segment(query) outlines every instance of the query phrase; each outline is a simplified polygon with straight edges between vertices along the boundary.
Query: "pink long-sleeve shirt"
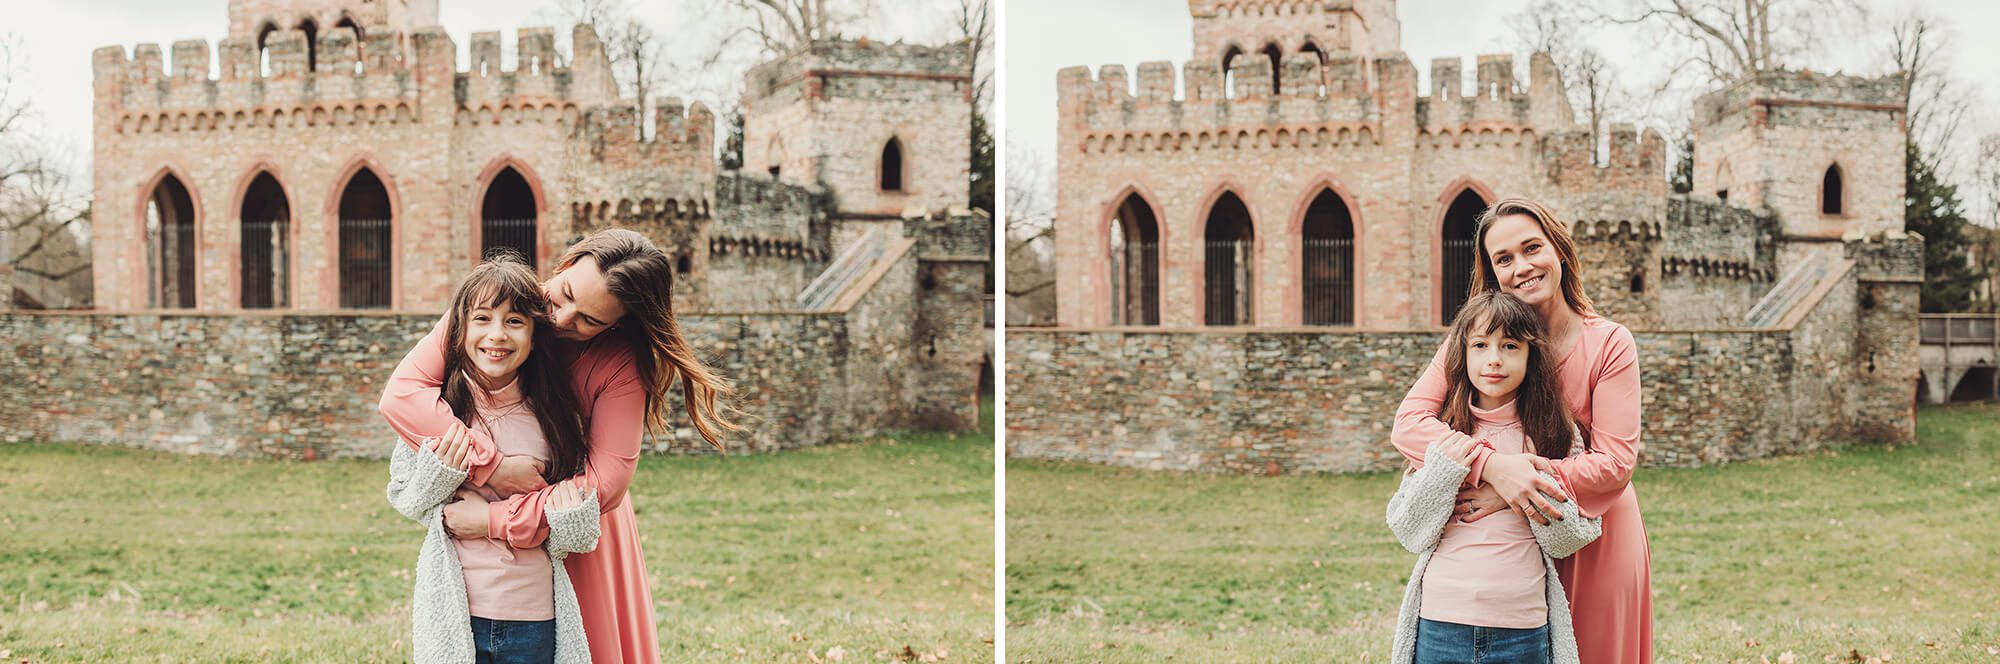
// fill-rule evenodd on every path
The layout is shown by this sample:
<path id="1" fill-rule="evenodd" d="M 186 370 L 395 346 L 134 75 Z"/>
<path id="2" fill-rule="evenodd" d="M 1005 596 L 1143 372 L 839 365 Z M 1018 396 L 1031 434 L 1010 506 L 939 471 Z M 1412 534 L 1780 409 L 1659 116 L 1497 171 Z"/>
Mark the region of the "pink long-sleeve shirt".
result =
<path id="1" fill-rule="evenodd" d="M 1453 518 L 1446 523 L 1423 576 L 1419 616 L 1433 621 L 1512 629 L 1533 629 L 1549 623 L 1544 555 L 1525 516 L 1506 511 L 1468 524 Z M 1470 409 L 1475 421 L 1474 434 L 1501 453 L 1520 453 L 1532 450 L 1516 413 L 1516 402 L 1511 401 L 1492 410 Z"/>
<path id="2" fill-rule="evenodd" d="M 583 475 L 596 485 L 602 511 L 601 536 L 594 551 L 569 555 L 564 561 L 577 595 L 593 662 L 600 664 L 659 662 L 656 622 L 633 507 L 626 497 L 641 452 L 646 395 L 629 345 L 607 332 L 589 342 L 545 341 L 542 350 L 555 352 L 570 374 L 580 409 L 586 414 L 587 461 Z M 440 401 L 445 345 L 443 319 L 407 355 L 391 377 L 381 399 L 379 410 L 406 443 L 443 435 L 456 420 L 448 406 Z M 551 488 L 490 503 L 488 518 L 489 537 L 515 548 L 539 547 L 548 534 L 544 510 Z M 475 430 L 468 435 L 472 443 L 469 484 L 484 485 L 497 467 L 501 454 L 491 437 Z"/>
<path id="3" fill-rule="evenodd" d="M 453 543 L 465 577 L 469 612 L 473 616 L 494 620 L 535 621 L 555 619 L 553 582 L 548 552 L 540 547 L 514 548 L 497 539 L 453 539 Z M 551 459 L 550 449 L 536 416 L 523 399 L 518 376 L 504 387 L 489 391 L 472 384 L 476 413 L 469 428 L 495 440 L 502 454 L 530 456 L 548 464 Z M 492 489 L 483 486 L 473 489 L 491 502 L 501 499 Z"/>

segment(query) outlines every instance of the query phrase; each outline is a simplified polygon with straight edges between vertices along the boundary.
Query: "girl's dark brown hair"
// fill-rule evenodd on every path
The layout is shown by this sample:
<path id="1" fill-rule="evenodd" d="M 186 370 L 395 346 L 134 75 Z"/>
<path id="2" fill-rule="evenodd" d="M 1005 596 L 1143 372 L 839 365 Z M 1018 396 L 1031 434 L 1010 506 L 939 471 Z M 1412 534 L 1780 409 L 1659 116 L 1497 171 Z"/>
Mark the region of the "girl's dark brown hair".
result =
<path id="1" fill-rule="evenodd" d="M 1492 264 L 1492 255 L 1485 246 L 1488 230 L 1498 219 L 1520 214 L 1534 220 L 1548 238 L 1561 264 L 1560 292 L 1571 309 L 1582 316 L 1594 313 L 1594 305 L 1582 288 L 1582 266 L 1577 256 L 1574 239 L 1567 225 L 1545 206 L 1530 198 L 1503 198 L 1488 208 L 1476 221 L 1475 246 L 1478 256 L 1474 263 L 1474 274 L 1469 285 L 1468 298 L 1484 292 L 1501 290 Z"/>
<path id="2" fill-rule="evenodd" d="M 685 408 L 696 431 L 717 450 L 723 450 L 722 432 L 742 430 L 728 417 L 735 411 L 726 398 L 732 391 L 731 385 L 701 362 L 680 333 L 672 305 L 673 266 L 667 255 L 641 234 L 621 228 L 596 232 L 571 247 L 558 262 L 557 272 L 569 269 L 584 256 L 592 257 L 604 277 L 609 291 L 621 301 L 627 313 L 605 333 L 618 335 L 631 346 L 646 395 L 646 428 L 655 433 L 667 430 L 668 392 L 676 381 L 680 382 Z"/>
<path id="3" fill-rule="evenodd" d="M 473 390 L 478 388 L 466 374 L 474 366 L 465 351 L 465 337 L 469 315 L 475 309 L 509 303 L 514 311 L 534 322 L 534 340 L 544 343 L 555 338 L 549 318 L 550 304 L 533 271 L 516 254 L 500 253 L 474 268 L 457 290 L 448 313 L 442 398 L 460 420 L 470 425 L 476 412 Z M 550 484 L 579 474 L 585 466 L 587 451 L 580 410 L 568 375 L 555 355 L 545 347 L 528 353 L 517 375 L 524 403 L 535 414 L 552 456 L 542 474 Z"/>
<path id="4" fill-rule="evenodd" d="M 1559 459 L 1568 456 L 1572 445 L 1574 419 L 1561 395 L 1558 376 L 1541 317 L 1532 307 L 1511 294 L 1490 290 L 1473 295 L 1458 312 L 1446 342 L 1446 377 L 1449 383 L 1440 419 L 1453 429 L 1470 435 L 1474 433 L 1475 423 L 1471 407 L 1476 390 L 1468 374 L 1466 344 L 1469 337 L 1499 330 L 1503 337 L 1527 343 L 1529 351 L 1524 378 L 1515 395 L 1516 412 L 1526 435 L 1534 445 L 1536 453 L 1544 458 Z"/>

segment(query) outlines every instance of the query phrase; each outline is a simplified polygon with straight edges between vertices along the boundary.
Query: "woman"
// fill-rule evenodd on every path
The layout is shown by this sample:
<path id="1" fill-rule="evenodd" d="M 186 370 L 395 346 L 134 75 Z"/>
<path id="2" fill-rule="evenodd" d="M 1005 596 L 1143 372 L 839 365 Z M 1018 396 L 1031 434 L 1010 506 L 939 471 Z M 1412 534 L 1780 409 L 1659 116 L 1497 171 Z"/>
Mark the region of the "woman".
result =
<path id="1" fill-rule="evenodd" d="M 1602 537 L 1556 565 L 1574 614 L 1574 627 L 1582 661 L 1616 663 L 1649 662 L 1652 656 L 1649 550 L 1636 495 L 1629 482 L 1637 461 L 1640 436 L 1640 380 L 1633 336 L 1625 327 L 1597 316 L 1581 286 L 1580 266 L 1568 228 L 1545 207 L 1527 199 L 1511 198 L 1498 201 L 1480 218 L 1474 240 L 1480 254 L 1470 290 L 1471 295 L 1496 290 L 1512 294 L 1535 308 L 1544 320 L 1557 363 L 1563 398 L 1589 442 L 1587 453 L 1551 461 L 1528 454 L 1496 454 L 1490 445 L 1481 445 L 1471 454 L 1467 479 L 1475 488 L 1459 494 L 1457 511 L 1469 523 L 1508 507 L 1543 525 L 1558 512 L 1550 501 L 1575 500 L 1582 516 L 1602 519 Z M 1407 459 L 1421 464 L 1426 448 L 1452 431 L 1438 417 L 1448 387 L 1443 347 L 1398 409 L 1391 440 Z M 1544 470 L 1558 480 L 1553 484 L 1537 476 Z"/>
<path id="2" fill-rule="evenodd" d="M 690 421 L 706 441 L 720 449 L 722 431 L 740 429 L 726 418 L 728 386 L 697 359 L 679 332 L 671 304 L 672 265 L 667 256 L 639 233 L 614 228 L 596 233 L 568 249 L 543 287 L 555 309 L 551 316 L 557 340 L 550 348 L 568 369 L 580 410 L 587 415 L 588 454 L 581 482 L 596 487 L 603 515 L 602 534 L 595 551 L 568 556 L 566 566 L 577 594 L 593 663 L 658 662 L 657 634 L 633 507 L 626 497 L 646 430 L 665 430 L 670 387 L 679 380 Z M 474 498 L 447 505 L 443 520 L 454 538 L 492 538 L 518 549 L 538 546 L 549 534 L 545 511 L 554 491 L 539 475 L 542 465 L 527 457 L 502 456 L 492 439 L 472 431 L 467 482 L 508 498 L 490 503 Z M 442 396 L 446 344 L 443 320 L 401 362 L 384 391 L 379 410 L 409 446 L 426 438 L 442 438 L 458 419 Z"/>

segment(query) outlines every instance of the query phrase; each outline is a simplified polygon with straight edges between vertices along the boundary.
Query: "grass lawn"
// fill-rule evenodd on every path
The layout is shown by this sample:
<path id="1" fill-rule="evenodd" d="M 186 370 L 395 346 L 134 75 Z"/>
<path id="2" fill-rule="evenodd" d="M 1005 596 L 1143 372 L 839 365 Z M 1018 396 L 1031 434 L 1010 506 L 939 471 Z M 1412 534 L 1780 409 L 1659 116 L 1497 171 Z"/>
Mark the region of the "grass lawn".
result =
<path id="1" fill-rule="evenodd" d="M 1651 539 L 1656 655 L 1663 662 L 1891 661 L 2000 662 L 2000 465 L 2000 407 L 1983 405 L 1921 410 L 1915 446 L 1855 445 L 1798 456 L 1695 469 L 1641 469 L 1634 479 Z M 1395 488 L 1393 474 L 1264 478 L 1151 473 L 1076 464 L 1008 460 L 1007 642 L 1010 662 L 1124 661 L 1283 662 L 1386 661 L 1393 622 L 1414 558 L 1396 544 L 1382 522 L 1384 504 Z"/>
<path id="2" fill-rule="evenodd" d="M 334 460 L 309 463 L 191 457 L 100 446 L 0 444 L 0 658 L 9 661 L 407 661 L 411 574 L 423 531 L 386 506 L 387 461 Z M 906 433 L 854 444 L 736 457 L 647 457 L 632 486 L 666 661 L 807 661 L 836 649 L 848 662 L 943 654 L 945 661 L 993 661 L 993 432 L 990 405 L 980 433 Z"/>

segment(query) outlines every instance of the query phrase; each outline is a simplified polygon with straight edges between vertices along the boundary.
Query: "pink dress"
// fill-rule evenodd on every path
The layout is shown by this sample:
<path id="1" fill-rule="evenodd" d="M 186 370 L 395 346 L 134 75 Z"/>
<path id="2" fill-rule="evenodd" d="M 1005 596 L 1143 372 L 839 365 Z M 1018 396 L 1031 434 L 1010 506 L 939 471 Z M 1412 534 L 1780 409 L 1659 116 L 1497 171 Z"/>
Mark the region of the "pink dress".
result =
<path id="1" fill-rule="evenodd" d="M 1555 561 L 1571 605 L 1581 660 L 1590 663 L 1633 664 L 1652 661 L 1652 628 L 1650 598 L 1650 553 L 1636 495 L 1630 484 L 1640 445 L 1640 376 L 1633 336 L 1625 327 L 1596 316 L 1585 316 L 1576 344 L 1558 364 L 1562 395 L 1592 445 L 1589 452 L 1555 461 L 1557 478 L 1585 516 L 1603 518 L 1603 536 L 1567 559 Z M 1450 430 L 1437 418 L 1447 387 L 1442 348 L 1399 407 L 1391 440 L 1405 457 L 1420 464 L 1427 446 Z M 1477 483 L 1492 449 L 1477 447 L 1467 481 Z"/>
<path id="2" fill-rule="evenodd" d="M 589 449 L 585 475 L 597 484 L 603 517 L 602 533 L 595 551 L 567 556 L 566 567 L 577 594 L 594 664 L 650 663 L 659 661 L 656 625 L 633 506 L 626 496 L 641 449 L 645 394 L 631 351 L 622 340 L 602 335 L 588 343 L 547 340 L 540 352 L 557 352 L 570 372 L 580 409 L 588 415 L 586 433 Z M 379 404 L 380 411 L 408 445 L 427 437 L 441 437 L 457 419 L 441 399 L 445 320 L 441 320 L 403 359 L 390 379 Z M 489 505 L 489 536 L 514 548 L 538 547 L 549 533 L 542 509 L 552 489 L 545 489 Z M 474 429 L 468 483 L 483 486 L 497 468 L 501 455 L 492 440 Z"/>

